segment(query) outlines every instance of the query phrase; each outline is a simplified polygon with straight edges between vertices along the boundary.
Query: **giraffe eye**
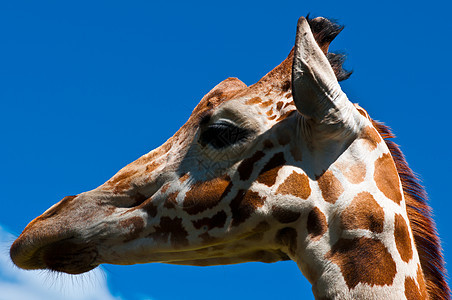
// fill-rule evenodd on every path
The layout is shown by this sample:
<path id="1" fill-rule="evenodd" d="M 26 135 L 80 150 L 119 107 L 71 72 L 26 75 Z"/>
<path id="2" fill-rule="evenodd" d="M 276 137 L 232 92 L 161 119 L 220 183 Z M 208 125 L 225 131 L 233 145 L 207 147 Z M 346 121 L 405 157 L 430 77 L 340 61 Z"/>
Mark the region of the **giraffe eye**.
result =
<path id="1" fill-rule="evenodd" d="M 230 122 L 224 120 L 220 120 L 208 126 L 202 133 L 200 137 L 200 143 L 203 145 L 209 144 L 216 149 L 224 148 L 238 143 L 243 141 L 250 135 L 251 131 L 246 129 L 241 128 L 235 125 Z"/>

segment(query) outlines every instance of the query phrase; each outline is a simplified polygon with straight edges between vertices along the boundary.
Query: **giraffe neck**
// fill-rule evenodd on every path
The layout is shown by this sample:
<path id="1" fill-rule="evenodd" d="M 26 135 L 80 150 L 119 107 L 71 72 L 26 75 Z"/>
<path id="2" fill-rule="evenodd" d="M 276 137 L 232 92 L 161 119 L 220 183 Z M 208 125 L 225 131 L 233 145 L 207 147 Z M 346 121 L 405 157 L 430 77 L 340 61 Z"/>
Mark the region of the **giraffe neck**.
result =
<path id="1" fill-rule="evenodd" d="M 298 265 L 303 273 L 313 285 L 314 294 L 319 298 L 326 297 L 345 299 L 366 295 L 370 298 L 398 299 L 410 290 L 416 295 L 426 296 L 425 282 L 406 209 L 406 201 L 394 162 L 387 146 L 366 117 L 362 119 L 368 124 L 357 139 L 344 140 L 339 145 L 337 140 L 333 142 L 334 148 L 325 147 L 329 142 L 322 143 L 322 150 L 318 151 L 314 145 L 302 147 L 296 142 L 297 135 L 285 138 L 283 132 L 278 132 L 279 141 L 268 139 L 277 145 L 283 144 L 289 148 L 291 153 L 284 153 L 285 166 L 273 172 L 272 185 L 268 187 L 269 198 L 278 199 L 278 195 L 285 194 L 296 196 L 301 203 L 295 211 L 274 202 L 271 206 L 274 216 L 280 224 L 276 227 L 275 240 Z M 285 122 L 299 122 L 296 117 L 288 118 Z M 318 164 L 312 162 L 323 162 Z"/>

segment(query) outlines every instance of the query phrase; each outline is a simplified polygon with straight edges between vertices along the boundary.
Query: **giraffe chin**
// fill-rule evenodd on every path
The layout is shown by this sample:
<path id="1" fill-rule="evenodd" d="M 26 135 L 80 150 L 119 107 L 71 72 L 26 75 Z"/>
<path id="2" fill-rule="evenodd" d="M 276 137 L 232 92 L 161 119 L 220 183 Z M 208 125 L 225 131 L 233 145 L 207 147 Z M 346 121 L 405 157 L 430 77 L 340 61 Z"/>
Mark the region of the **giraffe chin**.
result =
<path id="1" fill-rule="evenodd" d="M 47 246 L 42 255 L 43 261 L 47 269 L 54 271 L 67 273 L 70 274 L 79 274 L 87 272 L 97 267 L 99 265 L 94 263 L 98 255 L 94 246 L 77 244 L 70 241 L 63 241 L 50 245 L 52 246 Z"/>

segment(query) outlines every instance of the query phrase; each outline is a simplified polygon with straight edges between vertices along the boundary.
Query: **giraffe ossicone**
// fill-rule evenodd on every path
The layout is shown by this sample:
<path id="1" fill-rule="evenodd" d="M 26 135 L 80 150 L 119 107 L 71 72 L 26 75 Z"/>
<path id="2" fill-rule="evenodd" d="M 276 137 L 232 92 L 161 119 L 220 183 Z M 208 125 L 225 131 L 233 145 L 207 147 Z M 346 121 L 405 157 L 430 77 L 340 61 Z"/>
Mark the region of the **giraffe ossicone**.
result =
<path id="1" fill-rule="evenodd" d="M 236 78 L 229 78 L 220 83 L 201 99 L 185 125 L 163 145 L 126 166 L 104 184 L 93 190 L 74 196 L 66 197 L 30 223 L 10 248 L 11 259 L 19 267 L 25 269 L 46 269 L 73 274 L 85 273 L 103 263 L 128 264 L 157 262 L 186 265 L 206 266 L 257 261 L 270 263 L 290 259 L 295 261 L 312 285 L 315 297 L 319 299 L 449 299 L 450 295 L 444 276 L 444 265 L 439 244 L 425 199 L 425 194 L 408 167 L 399 149 L 389 138 L 393 137 L 386 127 L 373 121 L 362 108 L 350 102 L 338 82 L 351 75 L 342 68 L 343 56 L 328 52 L 329 44 L 343 28 L 324 18 L 307 19 L 302 17 L 298 22 L 295 48 L 283 62 L 254 85 L 248 86 Z"/>

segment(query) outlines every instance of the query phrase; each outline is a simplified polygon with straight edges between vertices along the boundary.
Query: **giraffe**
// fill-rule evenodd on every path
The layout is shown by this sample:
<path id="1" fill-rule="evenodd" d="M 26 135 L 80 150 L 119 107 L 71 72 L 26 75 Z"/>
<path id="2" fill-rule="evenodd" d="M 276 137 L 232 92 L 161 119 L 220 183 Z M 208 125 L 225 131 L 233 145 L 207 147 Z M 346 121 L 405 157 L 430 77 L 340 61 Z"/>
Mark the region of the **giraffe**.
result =
<path id="1" fill-rule="evenodd" d="M 236 78 L 229 78 L 220 83 L 201 99 L 186 123 L 164 144 L 124 167 L 109 180 L 94 190 L 66 197 L 29 223 L 10 249 L 11 260 L 21 269 L 45 269 L 72 274 L 84 273 L 102 264 L 131 264 L 157 262 L 184 265 L 207 266 L 257 261 L 269 263 L 285 260 L 294 260 L 310 283 L 315 299 L 450 299 L 439 241 L 426 199 L 426 194 L 409 168 L 388 127 L 373 120 L 363 108 L 349 101 L 338 83 L 351 75 L 342 66 L 345 56 L 329 52 L 329 45 L 344 28 L 322 17 L 312 19 L 302 17 L 298 20 L 295 46 L 284 61 L 255 84 L 248 86 Z"/>

